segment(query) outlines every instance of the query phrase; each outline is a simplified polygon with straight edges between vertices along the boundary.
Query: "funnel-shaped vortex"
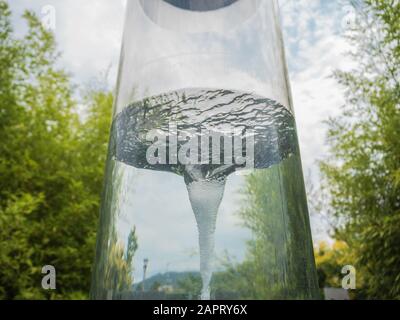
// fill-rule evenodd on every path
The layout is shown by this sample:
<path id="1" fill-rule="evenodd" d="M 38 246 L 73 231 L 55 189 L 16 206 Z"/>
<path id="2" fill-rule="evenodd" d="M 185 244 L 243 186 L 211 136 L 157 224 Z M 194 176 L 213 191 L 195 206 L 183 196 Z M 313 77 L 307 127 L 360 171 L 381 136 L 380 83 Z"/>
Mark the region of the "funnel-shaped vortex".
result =
<path id="1" fill-rule="evenodd" d="M 108 156 L 106 186 L 103 195 L 94 277 L 93 296 L 103 299 L 118 297 L 130 299 L 191 298 L 198 288 L 192 272 L 200 271 L 203 284 L 201 299 L 210 299 L 210 294 L 217 299 L 238 299 L 295 298 L 319 296 L 301 164 L 281 28 L 278 0 L 128 0 Z M 221 274 L 212 278 L 216 257 L 220 251 L 239 258 L 234 263 L 236 272 L 224 265 L 217 267 Z M 147 283 L 160 278 L 161 290 L 139 290 L 138 285 L 144 275 L 143 258 L 150 259 Z M 237 214 L 242 223 L 215 227 L 222 197 L 229 212 L 227 221 Z M 128 243 L 130 229 L 137 230 L 137 251 L 134 259 L 125 259 L 132 256 Z M 198 237 L 200 266 L 183 254 L 196 245 Z M 177 273 L 176 281 L 154 273 L 163 269 L 163 265 Z M 254 172 L 248 177 L 227 178 L 243 169 Z M 214 242 L 222 230 L 224 236 L 233 240 Z M 117 279 L 133 281 L 133 286 L 120 285 Z M 242 237 L 241 230 L 252 235 Z M 164 242 L 168 235 L 172 243 Z M 174 233 L 163 236 L 166 230 Z M 170 230 L 179 224 L 179 230 Z"/>
<path id="2" fill-rule="evenodd" d="M 201 300 L 210 300 L 210 284 L 213 271 L 213 267 L 215 240 L 215 234 L 218 211 L 220 205 L 223 197 L 225 186 L 225 180 L 213 180 L 209 181 L 205 180 L 195 181 L 188 184 L 187 187 L 191 204 L 197 223 L 199 238 L 200 264 L 200 270 L 202 282 Z"/>
<path id="3" fill-rule="evenodd" d="M 153 142 L 145 138 L 149 131 L 155 129 L 168 137 L 171 118 L 177 125 L 177 129 L 181 131 L 192 129 L 214 129 L 223 132 L 240 129 L 245 131 L 251 129 L 254 133 L 254 169 L 268 168 L 293 154 L 297 153 L 296 134 L 293 115 L 287 108 L 272 100 L 246 93 L 227 90 L 187 89 L 149 98 L 133 104 L 117 115 L 112 127 L 111 151 L 116 160 L 137 168 L 160 171 L 166 171 L 183 176 L 187 189 L 193 212 L 197 221 L 200 257 L 200 271 L 203 285 L 201 293 L 201 299 L 210 300 L 210 286 L 213 270 L 216 224 L 219 207 L 223 198 L 226 180 L 229 175 L 244 167 L 232 160 L 229 164 L 222 162 L 218 164 L 198 164 L 164 163 L 150 164 L 147 157 L 147 151 Z M 222 142 L 220 152 L 224 160 L 234 157 L 231 149 L 225 150 L 225 146 Z M 159 143 L 159 148 L 170 154 L 170 139 L 166 139 L 163 145 Z M 187 142 L 179 141 L 175 151 L 180 151 Z M 243 143 L 243 152 L 247 153 Z M 200 138 L 199 133 L 193 137 Z M 210 153 L 210 160 L 214 157 Z M 225 153 L 232 154 L 226 157 Z M 245 135 L 242 140 L 247 140 Z"/>

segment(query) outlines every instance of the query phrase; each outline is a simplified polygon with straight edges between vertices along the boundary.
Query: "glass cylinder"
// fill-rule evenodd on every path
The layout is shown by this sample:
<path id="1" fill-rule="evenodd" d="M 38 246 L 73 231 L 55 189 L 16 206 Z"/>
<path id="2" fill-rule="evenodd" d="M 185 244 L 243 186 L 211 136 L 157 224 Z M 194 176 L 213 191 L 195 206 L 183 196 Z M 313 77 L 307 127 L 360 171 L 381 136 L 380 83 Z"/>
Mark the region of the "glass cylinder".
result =
<path id="1" fill-rule="evenodd" d="M 319 294 L 302 169 L 277 4 L 274 0 L 128 0 L 116 95 L 91 292 L 92 299 L 318 299 Z"/>

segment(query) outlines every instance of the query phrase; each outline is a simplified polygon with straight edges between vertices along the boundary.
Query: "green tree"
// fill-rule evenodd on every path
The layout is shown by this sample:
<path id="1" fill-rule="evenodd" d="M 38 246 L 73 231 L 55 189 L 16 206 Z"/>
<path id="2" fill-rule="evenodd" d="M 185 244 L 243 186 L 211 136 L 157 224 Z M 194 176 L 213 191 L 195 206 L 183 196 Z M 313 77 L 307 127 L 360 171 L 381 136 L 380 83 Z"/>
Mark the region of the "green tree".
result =
<path id="1" fill-rule="evenodd" d="M 192 299 L 198 299 L 200 296 L 201 291 L 202 287 L 202 280 L 200 274 L 190 274 L 186 276 L 183 279 L 179 280 L 177 284 L 178 290 L 192 297 Z"/>
<path id="2" fill-rule="evenodd" d="M 330 287 L 335 288 L 341 288 L 343 275 L 341 272 L 343 267 L 347 265 L 347 262 L 349 258 L 347 254 L 348 250 L 346 243 L 336 241 L 331 246 L 324 242 L 319 243 L 315 250 L 315 256 L 318 274 L 320 288 Z"/>
<path id="3" fill-rule="evenodd" d="M 244 196 L 243 206 L 239 212 L 242 224 L 253 233 L 252 240 L 248 241 L 246 259 L 241 263 L 236 263 L 228 259 L 225 263 L 226 268 L 224 272 L 215 275 L 215 285 L 217 293 L 237 294 L 236 298 L 255 299 L 313 299 L 319 297 L 319 292 L 314 261 L 311 236 L 308 231 L 309 225 L 307 205 L 305 201 L 305 190 L 300 159 L 298 155 L 293 155 L 266 170 L 257 170 L 246 178 L 245 188 L 241 191 Z"/>
<path id="4" fill-rule="evenodd" d="M 56 68 L 58 54 L 53 34 L 45 30 L 37 17 L 32 12 L 25 12 L 24 17 L 28 25 L 28 32 L 21 38 L 17 38 L 12 30 L 10 9 L 6 1 L 0 1 L 0 139 L 0 247 L 0 299 L 84 298 L 88 295 L 91 267 L 94 256 L 94 246 L 110 121 L 112 94 L 92 91 L 87 96 L 86 104 L 89 108 L 84 121 L 77 111 L 77 105 L 68 75 L 63 70 Z M 57 272 L 57 291 L 44 291 L 41 287 L 41 270 L 44 265 L 55 265 Z"/>
<path id="5" fill-rule="evenodd" d="M 113 236 L 111 238 L 111 243 L 109 248 L 107 248 L 107 258 L 105 270 L 106 275 L 105 276 L 106 281 L 105 288 L 107 292 L 104 298 L 107 298 L 108 293 L 118 292 L 118 294 L 126 295 L 131 292 L 134 280 L 133 277 L 132 260 L 138 248 L 136 230 L 134 227 L 129 234 L 127 248 L 128 246 L 128 251 L 124 253 L 124 246 L 117 238 L 116 232 L 113 232 Z"/>
<path id="6" fill-rule="evenodd" d="M 323 185 L 329 196 L 334 226 L 334 237 L 348 245 L 352 262 L 364 280 L 358 295 L 369 298 L 396 299 L 400 298 L 400 143 L 399 135 L 400 121 L 400 86 L 399 82 L 400 58 L 400 1 L 384 0 L 366 0 L 354 2 L 358 19 L 346 36 L 354 49 L 351 55 L 358 64 L 351 72 L 336 71 L 335 76 L 345 89 L 347 101 L 340 116 L 329 120 L 329 129 L 328 140 L 330 147 L 330 157 L 320 164 L 324 176 Z"/>

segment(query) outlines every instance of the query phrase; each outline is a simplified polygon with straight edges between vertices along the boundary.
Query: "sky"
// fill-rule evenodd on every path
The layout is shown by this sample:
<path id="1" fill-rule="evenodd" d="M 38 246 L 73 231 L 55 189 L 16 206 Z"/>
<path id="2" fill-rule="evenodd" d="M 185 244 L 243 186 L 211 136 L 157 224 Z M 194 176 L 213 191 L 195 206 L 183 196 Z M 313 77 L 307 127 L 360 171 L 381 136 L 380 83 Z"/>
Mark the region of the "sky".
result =
<path id="1" fill-rule="evenodd" d="M 324 121 L 340 112 L 340 108 L 344 103 L 343 90 L 332 77 L 332 72 L 336 69 L 349 69 L 353 62 L 343 54 L 350 49 L 342 36 L 352 18 L 352 11 L 342 0 L 279 0 L 286 52 L 303 164 L 303 168 L 307 181 L 318 181 L 318 170 L 317 161 L 326 157 L 328 149 L 325 142 L 326 128 Z M 70 73 L 74 82 L 81 88 L 108 74 L 107 80 L 110 87 L 115 87 L 120 53 L 126 0 L 67 0 L 11 0 L 10 4 L 14 14 L 14 25 L 17 32 L 22 33 L 26 28 L 24 22 L 19 17 L 25 9 L 34 10 L 39 16 L 48 17 L 49 12 L 54 9 L 55 18 L 54 31 L 62 55 L 59 64 Z M 327 239 L 325 222 L 317 216 L 312 215 L 312 229 L 314 241 Z"/>
<path id="2" fill-rule="evenodd" d="M 317 174 L 316 160 L 326 156 L 325 134 L 326 128 L 322 121 L 338 113 L 343 102 L 343 91 L 331 76 L 334 69 L 347 69 L 352 63 L 342 54 L 349 49 L 342 35 L 349 17 L 349 8 L 340 0 L 280 0 L 281 16 L 293 98 L 305 174 Z M 84 1 L 74 0 L 14 0 L 9 2 L 14 12 L 14 22 L 17 32 L 23 32 L 26 26 L 20 16 L 27 7 L 43 17 L 47 14 L 49 6 L 54 8 L 56 20 L 54 32 L 62 55 L 60 63 L 72 76 L 75 83 L 81 87 L 102 77 L 108 71 L 108 82 L 111 88 L 115 86 L 121 45 L 124 16 L 125 0 L 88 0 Z"/>
<path id="3" fill-rule="evenodd" d="M 350 63 L 342 54 L 348 49 L 346 42 L 341 36 L 348 18 L 348 8 L 339 0 L 280 0 L 280 4 L 290 78 L 305 171 L 314 171 L 315 161 L 326 153 L 324 146 L 324 135 L 325 129 L 322 121 L 335 114 L 343 103 L 343 92 L 334 79 L 330 78 L 332 71 L 338 68 L 347 68 Z M 55 8 L 56 18 L 55 34 L 62 55 L 61 62 L 62 66 L 71 73 L 75 82 L 81 86 L 100 77 L 109 70 L 108 80 L 111 87 L 115 84 L 121 44 L 125 2 L 124 0 L 113 1 L 109 0 L 89 0 L 85 1 L 73 0 L 66 1 L 58 0 L 14 0 L 9 3 L 15 14 L 15 28 L 22 33 L 26 25 L 19 17 L 27 7 L 44 16 L 49 5 Z"/>

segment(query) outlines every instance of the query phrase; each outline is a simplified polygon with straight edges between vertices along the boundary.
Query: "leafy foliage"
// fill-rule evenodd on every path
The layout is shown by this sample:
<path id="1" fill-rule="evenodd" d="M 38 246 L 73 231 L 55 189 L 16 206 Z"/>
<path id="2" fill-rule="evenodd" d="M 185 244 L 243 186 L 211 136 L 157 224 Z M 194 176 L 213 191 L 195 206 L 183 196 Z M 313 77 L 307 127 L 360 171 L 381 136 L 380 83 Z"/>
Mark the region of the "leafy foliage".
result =
<path id="1" fill-rule="evenodd" d="M 328 191 L 335 224 L 334 235 L 337 240 L 343 241 L 348 245 L 349 253 L 354 259 L 355 267 L 364 280 L 358 294 L 368 298 L 395 299 L 400 297 L 400 151 L 399 129 L 400 125 L 400 27 L 400 1 L 382 0 L 363 0 L 355 3 L 358 14 L 357 22 L 347 36 L 355 49 L 351 54 L 358 64 L 351 72 L 336 71 L 336 77 L 346 90 L 347 101 L 341 116 L 330 119 L 328 140 L 331 152 L 330 158 L 320 164 L 324 177 L 324 188 Z"/>
<path id="2" fill-rule="evenodd" d="M 6 1 L 0 1 L 0 129 L 0 233 L 0 298 L 9 299 L 81 298 L 86 297 L 89 289 L 90 270 L 93 261 L 95 237 L 111 112 L 112 95 L 108 93 L 90 92 L 85 103 L 90 106 L 86 120 L 82 121 L 77 111 L 77 105 L 68 75 L 62 70 L 55 68 L 58 56 L 53 35 L 44 29 L 36 16 L 30 12 L 23 14 L 28 26 L 28 32 L 21 38 L 15 38 L 11 24 L 11 13 Z M 57 272 L 57 291 L 47 292 L 41 289 L 41 270 L 44 265 L 55 265 Z"/>
<path id="3" fill-rule="evenodd" d="M 347 245 L 345 243 L 337 241 L 331 246 L 324 242 L 319 243 L 315 251 L 315 259 L 316 261 L 320 288 L 330 287 L 333 288 L 341 288 L 341 284 L 343 276 L 341 273 L 342 268 L 347 265 L 348 261 L 347 253 L 348 251 Z"/>
<path id="4" fill-rule="evenodd" d="M 79 114 L 73 88 L 66 72 L 56 67 L 58 56 L 54 36 L 45 30 L 36 16 L 30 12 L 23 14 L 29 29 L 21 39 L 15 36 L 11 22 L 11 13 L 6 1 L 0 0 L 0 178 L 0 299 L 73 299 L 86 298 L 88 293 L 104 168 L 111 119 L 112 93 L 102 90 L 91 90 L 85 95 L 86 115 Z M 328 141 L 331 147 L 330 158 L 320 164 L 334 219 L 334 235 L 338 242 L 333 248 L 321 246 L 315 251 L 321 283 L 332 286 L 338 286 L 338 273 L 344 264 L 353 263 L 357 269 L 358 297 L 391 299 L 400 297 L 400 138 L 400 80 L 400 6 L 399 1 L 387 0 L 354 1 L 358 14 L 358 21 L 347 37 L 355 49 L 351 54 L 359 65 L 349 72 L 338 71 L 335 75 L 346 90 L 347 101 L 341 116 L 330 120 Z M 294 239 L 282 239 L 283 234 L 275 231 L 308 222 L 286 220 L 270 214 L 285 203 L 287 213 L 300 204 L 295 201 L 286 203 L 278 196 L 282 191 L 270 187 L 276 184 L 270 179 L 287 179 L 298 163 L 293 159 L 284 164 L 282 173 L 278 167 L 249 177 L 245 194 L 250 205 L 241 211 L 242 219 L 257 237 L 248 243 L 248 254 L 245 262 L 238 264 L 226 262 L 226 271 L 215 275 L 216 288 L 221 292 L 233 291 L 246 298 L 258 297 L 271 298 L 282 296 L 282 281 L 293 283 L 293 290 L 286 295 L 296 297 L 297 279 L 284 279 L 288 275 L 297 273 L 296 268 L 283 273 L 280 263 L 286 268 L 295 268 L 296 264 L 284 265 L 283 255 L 294 261 L 301 261 L 300 254 L 306 250 L 298 247 L 305 238 L 293 229 Z M 129 251 L 124 254 L 118 246 L 107 252 L 106 258 L 114 261 L 115 270 L 105 270 L 122 276 L 115 280 L 123 286 L 131 281 L 131 270 L 127 267 L 137 248 L 135 230 L 131 231 Z M 41 267 L 49 264 L 55 266 L 57 271 L 57 291 L 47 292 L 41 289 Z M 192 276 L 179 285 L 192 288 L 195 296 L 200 289 L 200 279 Z M 293 190 L 285 190 L 286 193 L 304 192 L 293 184 Z M 296 199 L 303 196 L 296 193 L 292 198 Z"/>
<path id="5" fill-rule="evenodd" d="M 315 299 L 320 296 L 312 249 L 312 242 L 309 230 L 308 212 L 305 197 L 304 185 L 299 156 L 295 155 L 266 170 L 258 170 L 247 177 L 245 186 L 242 192 L 244 197 L 243 206 L 239 213 L 243 225 L 250 230 L 253 236 L 248 242 L 245 261 L 238 263 L 228 257 L 223 261 L 224 271 L 216 274 L 214 279 L 216 294 L 229 293 L 236 294 L 235 298 L 248 299 Z"/>

